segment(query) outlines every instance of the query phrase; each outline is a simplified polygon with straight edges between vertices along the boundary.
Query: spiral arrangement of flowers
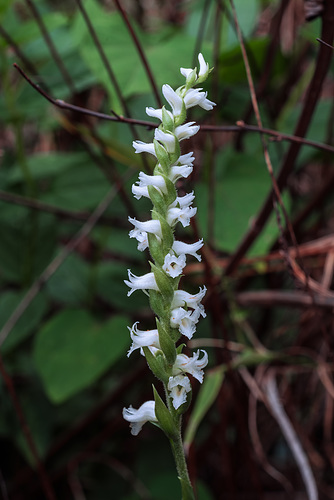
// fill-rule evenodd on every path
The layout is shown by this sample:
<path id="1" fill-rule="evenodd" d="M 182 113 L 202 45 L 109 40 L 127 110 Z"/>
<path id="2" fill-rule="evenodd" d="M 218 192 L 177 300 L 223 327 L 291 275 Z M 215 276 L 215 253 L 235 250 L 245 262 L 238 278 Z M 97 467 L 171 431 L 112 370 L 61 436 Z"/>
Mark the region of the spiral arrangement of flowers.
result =
<path id="1" fill-rule="evenodd" d="M 203 350 L 199 350 L 190 357 L 181 352 L 185 344 L 176 345 L 182 336 L 192 339 L 199 319 L 206 316 L 204 308 L 201 302 L 206 292 L 205 285 L 194 295 L 178 288 L 181 276 L 188 256 L 201 260 L 199 251 L 203 245 L 203 239 L 191 244 L 176 240 L 174 236 L 174 230 L 177 223 L 181 223 L 183 227 L 188 226 L 197 209 L 193 206 L 194 192 L 178 197 L 176 182 L 181 178 L 186 178 L 192 173 L 194 158 L 192 153 L 181 154 L 180 142 L 193 136 L 198 132 L 200 127 L 193 122 L 184 123 L 188 109 L 197 105 L 206 110 L 211 110 L 215 104 L 207 98 L 207 93 L 200 88 L 192 88 L 207 79 L 210 70 L 202 55 L 198 55 L 200 70 L 181 68 L 181 73 L 186 79 L 185 84 L 174 91 L 168 84 L 163 85 L 162 92 L 171 109 L 170 111 L 164 106 L 160 109 L 146 108 L 147 115 L 158 119 L 162 122 L 155 131 L 152 144 L 139 141 L 132 142 L 136 153 L 146 152 L 153 155 L 157 162 L 152 175 L 139 172 L 139 179 L 132 187 L 134 198 L 148 197 L 153 204 L 152 219 L 144 222 L 128 217 L 133 227 L 128 236 L 137 240 L 139 252 L 148 248 L 152 259 L 150 272 L 141 276 L 136 276 L 128 269 L 128 280 L 124 281 L 129 288 L 128 297 L 136 290 L 143 290 L 149 297 L 150 305 L 156 316 L 156 328 L 149 330 L 140 330 L 137 322 L 129 329 L 132 343 L 127 356 L 137 349 L 144 355 L 152 372 L 164 384 L 167 407 L 155 390 L 155 400 L 144 402 L 139 409 L 124 408 L 123 415 L 130 424 L 132 434 L 137 435 L 146 421 L 157 422 L 174 444 L 179 439 L 181 415 L 188 409 L 191 398 L 191 384 L 187 373 L 203 383 L 203 368 L 208 364 L 208 354 Z"/>

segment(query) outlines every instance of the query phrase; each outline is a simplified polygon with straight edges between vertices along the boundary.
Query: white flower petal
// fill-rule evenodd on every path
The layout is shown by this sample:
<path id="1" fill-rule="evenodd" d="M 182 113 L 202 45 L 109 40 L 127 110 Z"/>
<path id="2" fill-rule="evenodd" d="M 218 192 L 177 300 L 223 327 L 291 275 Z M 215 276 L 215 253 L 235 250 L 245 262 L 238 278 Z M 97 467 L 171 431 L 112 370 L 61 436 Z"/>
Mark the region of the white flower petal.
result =
<path id="1" fill-rule="evenodd" d="M 182 274 L 183 269 L 186 265 L 186 259 L 185 255 L 181 255 L 178 257 L 169 253 L 165 257 L 164 261 L 163 270 L 170 276 L 174 278 Z"/>
<path id="2" fill-rule="evenodd" d="M 141 141 L 133 141 L 133 146 L 135 150 L 135 153 L 138 153 L 147 152 L 151 154 L 156 157 L 156 155 L 153 143 L 145 143 Z"/>
<path id="3" fill-rule="evenodd" d="M 191 311 L 187 311 L 181 307 L 177 307 L 171 311 L 171 316 L 170 323 L 173 328 L 178 328 L 181 334 L 185 336 L 189 339 L 191 339 L 196 330 L 196 323 L 198 322 L 199 316 L 195 309 L 192 313 Z"/>
<path id="4" fill-rule="evenodd" d="M 168 84 L 164 84 L 162 87 L 162 92 L 165 98 L 170 105 L 172 109 L 173 115 L 176 117 L 180 115 L 182 111 L 182 106 L 183 102 L 181 97 L 177 95 L 177 94 Z"/>
<path id="5" fill-rule="evenodd" d="M 152 422 L 158 422 L 155 413 L 155 401 L 147 401 L 141 405 L 139 409 L 135 409 L 131 406 L 128 408 L 123 408 L 123 418 L 129 422 L 130 422 L 131 434 L 136 436 L 140 431 L 145 423 L 149 421 Z"/>
<path id="6" fill-rule="evenodd" d="M 134 291 L 139 290 L 143 290 L 144 292 L 148 290 L 155 290 L 159 291 L 159 289 L 154 276 L 154 272 L 151 272 L 141 276 L 135 276 L 128 268 L 128 274 L 129 280 L 124 280 L 124 282 L 130 289 L 126 296 L 130 296 Z"/>
<path id="7" fill-rule="evenodd" d="M 168 153 L 174 153 L 175 151 L 176 142 L 176 138 L 174 134 L 167 132 L 165 132 L 160 129 L 156 129 L 154 135 L 156 140 L 163 144 Z"/>
<path id="8" fill-rule="evenodd" d="M 204 244 L 203 239 L 202 239 L 198 241 L 198 242 L 190 244 L 184 243 L 185 242 L 175 240 L 173 244 L 172 248 L 177 255 L 183 254 L 190 255 L 191 255 L 196 258 L 199 262 L 201 261 L 201 257 L 200 255 L 196 253 Z"/>
<path id="9" fill-rule="evenodd" d="M 189 373 L 201 383 L 203 382 L 203 378 L 204 374 L 203 369 L 208 363 L 208 356 L 205 350 L 198 350 L 191 358 L 183 354 L 178 354 L 175 362 L 173 366 L 173 375 L 177 375 L 180 373 Z M 200 352 L 203 352 L 203 356 L 199 360 Z"/>
<path id="10" fill-rule="evenodd" d="M 208 74 L 209 70 L 209 64 L 205 62 L 203 55 L 200 52 L 198 55 L 198 59 L 200 66 L 200 68 L 198 76 L 200 77 L 204 77 Z"/>
<path id="11" fill-rule="evenodd" d="M 138 322 L 135 322 L 131 328 L 129 326 L 130 335 L 133 342 L 127 354 L 128 358 L 134 350 L 139 349 L 143 347 L 154 347 L 160 350 L 159 335 L 158 330 L 156 329 L 144 331 L 138 329 L 137 326 Z"/>
<path id="12" fill-rule="evenodd" d="M 194 216 L 197 212 L 197 208 L 195 207 L 190 207 L 186 206 L 185 208 L 176 208 L 176 207 L 168 209 L 167 216 L 167 220 L 170 226 L 174 225 L 175 223 L 180 222 L 184 228 L 190 225 L 190 218 Z"/>
<path id="13" fill-rule="evenodd" d="M 181 375 L 177 375 L 169 378 L 168 386 L 167 386 L 171 396 L 173 400 L 173 405 L 175 409 L 178 409 L 182 404 L 186 402 L 187 398 L 186 394 L 191 391 L 191 385 L 189 380 L 187 376 Z"/>
<path id="14" fill-rule="evenodd" d="M 200 127 L 199 125 L 194 125 L 195 122 L 191 122 L 178 126 L 175 130 L 175 134 L 178 140 L 181 141 L 185 139 L 187 139 L 193 136 L 199 131 Z"/>

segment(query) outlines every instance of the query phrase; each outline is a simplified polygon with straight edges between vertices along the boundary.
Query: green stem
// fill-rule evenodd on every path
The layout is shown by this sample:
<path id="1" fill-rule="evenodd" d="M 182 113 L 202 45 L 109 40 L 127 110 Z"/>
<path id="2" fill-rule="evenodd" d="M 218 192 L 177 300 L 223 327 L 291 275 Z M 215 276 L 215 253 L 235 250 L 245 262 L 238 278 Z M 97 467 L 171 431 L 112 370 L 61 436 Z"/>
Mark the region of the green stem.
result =
<path id="1" fill-rule="evenodd" d="M 175 439 L 171 439 L 170 441 L 175 461 L 179 479 L 181 483 L 182 491 L 182 500 L 195 500 L 193 489 L 191 484 L 186 463 L 182 440 L 181 436 L 181 432 L 179 431 L 178 435 Z"/>

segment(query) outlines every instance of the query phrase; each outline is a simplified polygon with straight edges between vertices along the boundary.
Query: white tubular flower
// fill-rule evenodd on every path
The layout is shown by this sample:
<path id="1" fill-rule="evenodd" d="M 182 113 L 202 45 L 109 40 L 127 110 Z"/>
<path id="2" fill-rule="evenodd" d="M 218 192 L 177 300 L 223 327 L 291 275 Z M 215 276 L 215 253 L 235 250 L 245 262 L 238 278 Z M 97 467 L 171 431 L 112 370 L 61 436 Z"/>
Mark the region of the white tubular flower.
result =
<path id="1" fill-rule="evenodd" d="M 198 241 L 198 242 L 190 244 L 184 243 L 185 242 L 175 240 L 172 246 L 173 251 L 178 255 L 184 254 L 189 255 L 191 255 L 196 258 L 199 262 L 201 261 L 201 257 L 200 255 L 196 253 L 204 244 L 203 239 L 202 239 Z"/>
<path id="2" fill-rule="evenodd" d="M 173 368 L 173 375 L 177 375 L 181 373 L 189 373 L 201 383 L 203 382 L 203 378 L 204 374 L 203 369 L 208 363 L 208 356 L 205 350 L 198 350 L 191 358 L 183 354 L 178 354 L 175 362 Z M 199 360 L 200 352 L 203 352 L 203 356 Z"/>
<path id="3" fill-rule="evenodd" d="M 134 218 L 129 217 L 128 219 L 130 223 L 134 225 L 135 226 L 135 230 L 138 230 L 141 232 L 145 232 L 154 234 L 158 237 L 161 238 L 162 234 L 160 221 L 154 219 L 142 222 L 143 221 L 139 221 Z M 130 232 L 134 231 L 134 230 L 130 231 Z"/>
<path id="4" fill-rule="evenodd" d="M 199 319 L 200 313 L 198 308 L 193 311 L 187 311 L 181 307 L 179 307 L 172 310 L 171 313 L 170 323 L 173 328 L 178 328 L 181 334 L 185 336 L 190 340 L 194 334 L 196 330 L 196 325 Z"/>
<path id="5" fill-rule="evenodd" d="M 167 191 L 166 184 L 164 178 L 160 175 L 148 175 L 143 172 L 139 172 L 139 181 L 132 185 L 132 192 L 135 198 L 139 199 L 144 196 L 149 198 L 148 186 L 153 186 L 158 189 L 160 193 L 166 193 Z"/>
<path id="6" fill-rule="evenodd" d="M 170 226 L 174 225 L 176 222 L 180 222 L 184 228 L 190 225 L 190 218 L 194 216 L 197 212 L 197 208 L 195 207 L 191 207 L 187 206 L 183 208 L 179 208 L 173 207 L 174 208 L 169 208 L 167 214 L 167 220 Z"/>
<path id="7" fill-rule="evenodd" d="M 189 68 L 185 68 L 181 67 L 180 69 L 180 73 L 187 79 L 190 74 L 192 73 L 193 69 Z"/>
<path id="8" fill-rule="evenodd" d="M 203 290 L 200 286 L 200 291 L 194 295 L 182 290 L 175 290 L 171 308 L 174 308 L 187 306 L 193 309 L 197 309 L 200 305 L 201 300 L 203 299 L 205 295 L 207 290 L 205 286 L 203 286 Z M 204 318 L 205 316 L 203 305 L 200 308 L 200 313 Z"/>
<path id="9" fill-rule="evenodd" d="M 134 238 L 139 242 L 137 247 L 139 251 L 144 251 L 148 246 L 148 238 L 147 233 L 155 234 L 156 237 L 160 239 L 162 234 L 160 221 L 156 220 L 151 220 L 143 222 L 138 221 L 134 218 L 129 217 L 129 221 L 136 227 L 129 232 L 129 237 Z"/>
<path id="10" fill-rule="evenodd" d="M 195 125 L 193 124 L 196 122 L 190 122 L 176 127 L 175 130 L 175 134 L 178 140 L 181 141 L 185 139 L 187 139 L 193 136 L 199 131 L 200 127 L 201 126 Z"/>
<path id="11" fill-rule="evenodd" d="M 161 143 L 162 143 L 168 153 L 174 153 L 175 151 L 176 142 L 176 138 L 174 134 L 167 132 L 165 132 L 159 129 L 156 129 L 154 135 L 156 140 L 157 140 Z"/>
<path id="12" fill-rule="evenodd" d="M 156 157 L 156 155 L 153 143 L 145 143 L 141 141 L 133 141 L 133 146 L 135 150 L 135 153 L 138 153 L 147 152 L 151 154 Z"/>
<path id="13" fill-rule="evenodd" d="M 139 290 L 143 290 L 146 294 L 148 290 L 154 290 L 159 291 L 159 289 L 154 276 L 154 272 L 151 272 L 141 276 L 135 276 L 128 268 L 128 274 L 129 280 L 124 280 L 124 282 L 130 289 L 126 296 L 130 296 L 134 291 Z"/>
<path id="14" fill-rule="evenodd" d="M 184 166 L 175 166 L 171 167 L 170 172 L 169 178 L 174 184 L 178 179 L 182 178 L 186 178 L 191 174 L 193 170 L 193 166 L 182 165 Z"/>
<path id="15" fill-rule="evenodd" d="M 189 152 L 189 153 L 181 155 L 175 163 L 174 165 L 178 166 L 179 165 L 193 166 L 193 161 L 194 163 L 195 157 L 193 156 L 193 152 Z"/>
<path id="16" fill-rule="evenodd" d="M 182 107 L 183 103 L 182 99 L 168 84 L 164 84 L 162 87 L 162 92 L 165 98 L 170 105 L 171 106 L 174 117 L 176 117 L 180 115 L 182 111 Z"/>
<path id="17" fill-rule="evenodd" d="M 198 60 L 200 65 L 200 69 L 198 75 L 199 77 L 206 78 L 209 72 L 209 64 L 205 62 L 203 55 L 200 52 L 198 55 Z"/>
<path id="18" fill-rule="evenodd" d="M 177 197 L 175 201 L 170 206 L 170 208 L 177 206 L 178 206 L 181 208 L 189 207 L 191 205 L 195 198 L 194 192 L 192 190 L 192 192 L 185 195 L 181 197 Z"/>
<path id="19" fill-rule="evenodd" d="M 149 421 L 152 422 L 158 422 L 155 413 L 155 401 L 147 401 L 141 405 L 139 409 L 135 409 L 131 406 L 128 408 L 123 408 L 123 418 L 129 422 L 130 422 L 131 434 L 135 436 L 140 432 L 144 424 Z"/>
<path id="20" fill-rule="evenodd" d="M 170 276 L 174 278 L 178 276 L 182 273 L 183 269 L 186 265 L 186 258 L 184 254 L 183 254 L 178 257 L 169 253 L 165 256 L 164 263 L 162 267 L 165 272 Z"/>
<path id="21" fill-rule="evenodd" d="M 144 331 L 139 330 L 137 327 L 138 322 L 135 322 L 131 328 L 129 326 L 130 335 L 133 342 L 127 354 L 128 358 L 134 350 L 139 349 L 143 347 L 155 348 L 160 349 L 159 336 L 158 330 L 156 329 Z"/>
<path id="22" fill-rule="evenodd" d="M 206 98 L 207 94 L 207 92 L 201 92 L 202 89 L 196 89 L 190 88 L 186 93 L 184 97 L 184 102 L 187 109 L 192 107 L 198 105 L 204 109 L 205 110 L 212 110 L 213 108 L 216 104 Z"/>
<path id="23" fill-rule="evenodd" d="M 178 409 L 182 404 L 186 402 L 187 398 L 186 394 L 191 391 L 191 385 L 188 377 L 184 375 L 179 375 L 169 378 L 168 386 L 167 386 L 171 396 L 173 400 L 173 405 L 175 409 Z"/>

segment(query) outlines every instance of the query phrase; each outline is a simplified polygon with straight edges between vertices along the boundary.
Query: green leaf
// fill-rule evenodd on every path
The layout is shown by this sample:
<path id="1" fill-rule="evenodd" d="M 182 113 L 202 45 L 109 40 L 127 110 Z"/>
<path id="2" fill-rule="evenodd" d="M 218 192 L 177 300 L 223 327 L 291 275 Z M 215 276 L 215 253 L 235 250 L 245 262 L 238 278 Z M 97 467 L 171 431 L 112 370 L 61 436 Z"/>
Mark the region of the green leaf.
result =
<path id="1" fill-rule="evenodd" d="M 41 378 L 47 394 L 51 401 L 55 403 L 62 403 L 78 392 L 90 386 L 117 361 L 126 354 L 129 343 L 127 332 L 128 319 L 123 316 L 115 316 L 103 324 L 97 322 L 88 312 L 80 310 L 66 310 L 59 313 L 43 326 L 37 334 L 34 349 L 34 361 L 38 372 Z"/>
<path id="2" fill-rule="evenodd" d="M 218 394 L 224 379 L 225 367 L 222 366 L 215 369 L 206 371 L 204 381 L 200 389 L 185 432 L 184 444 L 186 448 L 189 448 L 193 441 L 198 428 L 205 415 L 215 400 Z"/>
<path id="3" fill-rule="evenodd" d="M 214 196 L 215 203 L 214 230 L 217 246 L 224 251 L 233 252 L 251 225 L 253 219 L 264 202 L 271 188 L 271 184 L 261 150 L 253 153 L 238 153 L 230 149 L 224 152 L 219 159 L 224 166 L 214 186 L 214 193 L 209 192 L 209 188 L 202 183 L 196 187 L 199 222 L 201 226 L 202 234 L 206 235 L 208 231 L 207 210 L 209 197 Z M 255 244 L 247 255 L 264 254 L 278 235 L 278 229 L 275 214 L 273 214 Z M 287 210 L 288 208 L 287 197 L 283 197 Z"/>
<path id="4" fill-rule="evenodd" d="M 13 349 L 30 335 L 39 324 L 45 314 L 48 307 L 48 304 L 44 294 L 40 292 L 36 298 L 31 303 L 20 318 L 6 339 L 1 347 L 2 353 L 7 353 Z M 17 291 L 9 291 L 1 293 L 0 310 L 0 331 L 4 325 L 17 307 L 25 295 L 26 291 L 15 292 Z"/>
<path id="5" fill-rule="evenodd" d="M 89 294 L 89 280 L 90 270 L 88 264 L 76 254 L 72 254 L 67 257 L 65 261 L 50 278 L 47 283 L 46 288 L 51 297 L 55 300 L 68 306 L 73 305 L 71 306 L 79 305 L 87 301 Z"/>

